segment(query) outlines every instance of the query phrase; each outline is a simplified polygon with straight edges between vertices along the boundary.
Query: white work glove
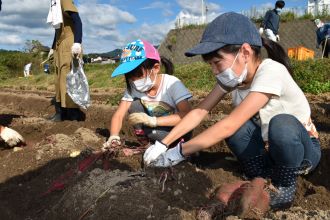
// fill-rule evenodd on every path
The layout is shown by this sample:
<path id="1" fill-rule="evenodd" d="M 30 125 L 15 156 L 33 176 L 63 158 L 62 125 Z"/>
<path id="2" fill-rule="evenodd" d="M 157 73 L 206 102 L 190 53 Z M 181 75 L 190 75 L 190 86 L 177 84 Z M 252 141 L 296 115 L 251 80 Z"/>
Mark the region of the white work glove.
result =
<path id="1" fill-rule="evenodd" d="M 7 127 L 4 127 L 0 134 L 0 137 L 11 147 L 16 145 L 21 142 L 24 142 L 24 139 L 19 133 L 12 129 Z"/>
<path id="2" fill-rule="evenodd" d="M 112 147 L 116 147 L 121 145 L 121 141 L 119 136 L 115 135 L 111 135 L 107 141 L 107 142 L 104 143 L 102 149 L 102 151 L 106 151 L 110 149 Z"/>
<path id="3" fill-rule="evenodd" d="M 169 149 L 165 152 L 161 154 L 158 158 L 150 163 L 150 166 L 157 167 L 169 167 L 174 166 L 186 159 L 182 153 L 182 146 L 180 141 L 174 148 Z"/>
<path id="4" fill-rule="evenodd" d="M 280 36 L 278 35 L 276 35 L 276 41 L 279 42 L 280 40 Z"/>
<path id="5" fill-rule="evenodd" d="M 147 165 L 148 165 L 157 158 L 163 153 L 166 152 L 167 148 L 167 146 L 159 141 L 156 141 L 155 144 L 151 145 L 145 152 L 143 156 L 144 163 Z"/>
<path id="6" fill-rule="evenodd" d="M 48 60 L 51 59 L 52 55 L 53 57 L 54 52 L 53 48 L 52 50 L 51 48 L 50 50 L 47 57 Z"/>
<path id="7" fill-rule="evenodd" d="M 82 47 L 80 43 L 74 43 L 71 49 L 73 58 L 75 56 L 79 57 L 82 52 Z"/>
<path id="8" fill-rule="evenodd" d="M 259 34 L 262 35 L 264 31 L 264 28 L 260 27 L 259 30 Z"/>
<path id="9" fill-rule="evenodd" d="M 145 113 L 134 113 L 130 114 L 128 119 L 130 124 L 134 125 L 139 124 L 143 124 L 150 127 L 156 127 L 157 125 L 157 119 L 158 118 L 149 116 Z"/>

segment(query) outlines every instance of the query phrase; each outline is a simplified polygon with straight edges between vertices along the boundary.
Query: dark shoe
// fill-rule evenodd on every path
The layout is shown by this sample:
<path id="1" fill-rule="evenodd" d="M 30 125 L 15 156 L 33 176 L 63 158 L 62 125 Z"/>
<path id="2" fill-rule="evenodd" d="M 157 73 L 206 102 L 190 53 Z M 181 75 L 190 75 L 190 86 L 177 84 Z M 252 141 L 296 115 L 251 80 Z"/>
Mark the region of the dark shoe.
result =
<path id="1" fill-rule="evenodd" d="M 54 103 L 55 109 L 55 114 L 52 116 L 48 117 L 50 118 L 46 118 L 51 121 L 58 122 L 63 120 L 62 117 L 63 111 L 61 105 L 61 103 L 60 102 L 56 102 Z"/>
<path id="2" fill-rule="evenodd" d="M 85 119 L 85 115 L 80 109 L 76 108 L 64 108 L 65 114 L 63 114 L 63 120 L 76 121 L 84 121 Z"/>
<path id="3" fill-rule="evenodd" d="M 271 174 L 271 168 L 266 165 L 265 156 L 266 155 L 260 155 L 255 157 L 242 161 L 241 162 L 244 174 L 248 179 L 252 179 L 256 177 L 268 178 Z"/>
<path id="4" fill-rule="evenodd" d="M 271 178 L 272 180 L 272 184 L 275 186 L 276 190 L 274 191 L 270 191 L 270 205 L 272 209 L 279 209 L 286 208 L 290 207 L 294 199 L 296 188 L 297 177 L 299 172 L 300 168 L 295 168 L 285 167 L 281 166 L 274 169 L 274 172 Z"/>
<path id="5" fill-rule="evenodd" d="M 49 120 L 54 122 L 58 122 L 62 121 L 62 117 L 61 113 L 55 113 Z"/>

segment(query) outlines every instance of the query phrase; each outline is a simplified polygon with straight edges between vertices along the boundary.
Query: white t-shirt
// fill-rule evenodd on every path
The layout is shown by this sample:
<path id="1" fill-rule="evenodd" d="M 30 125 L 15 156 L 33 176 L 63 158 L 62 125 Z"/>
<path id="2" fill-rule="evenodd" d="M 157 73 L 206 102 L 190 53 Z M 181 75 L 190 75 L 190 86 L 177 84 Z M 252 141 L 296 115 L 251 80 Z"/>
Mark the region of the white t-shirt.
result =
<path id="1" fill-rule="evenodd" d="M 24 68 L 25 71 L 30 71 L 32 64 L 33 63 L 29 63 L 25 65 Z"/>
<path id="2" fill-rule="evenodd" d="M 145 93 L 137 91 L 133 85 L 131 88 L 131 94 L 126 90 L 122 99 L 122 100 L 127 101 L 132 101 L 136 98 L 141 99 L 141 102 L 147 110 L 149 115 L 158 117 L 163 116 L 170 115 L 175 113 L 179 110 L 176 107 L 177 104 L 183 100 L 192 98 L 191 94 L 181 81 L 177 77 L 170 75 L 166 74 L 162 74 L 157 77 L 162 77 L 161 82 L 156 95 L 154 96 L 150 96 Z"/>
<path id="3" fill-rule="evenodd" d="M 260 122 L 263 140 L 268 142 L 268 128 L 270 120 L 275 116 L 283 113 L 293 115 L 304 125 L 311 135 L 317 137 L 317 132 L 310 118 L 311 112 L 309 104 L 303 92 L 302 91 L 293 79 L 284 65 L 270 59 L 265 59 L 259 66 L 249 89 L 251 93 L 252 91 L 273 94 L 267 104 L 259 110 Z M 243 91 L 240 91 L 241 96 L 246 96 L 244 97 L 236 98 L 236 102 L 240 102 L 248 95 L 247 90 Z M 236 89 L 233 93 L 239 94 Z"/>

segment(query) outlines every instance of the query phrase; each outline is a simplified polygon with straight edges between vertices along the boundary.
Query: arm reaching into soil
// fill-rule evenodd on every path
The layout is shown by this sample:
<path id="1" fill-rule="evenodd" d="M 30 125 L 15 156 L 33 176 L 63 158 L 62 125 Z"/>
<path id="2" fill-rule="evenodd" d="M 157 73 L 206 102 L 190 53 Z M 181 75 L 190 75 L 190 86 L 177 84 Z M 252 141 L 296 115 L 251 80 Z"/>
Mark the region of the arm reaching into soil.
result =
<path id="1" fill-rule="evenodd" d="M 146 151 L 144 155 L 144 162 L 148 165 L 155 160 L 162 154 L 166 152 L 168 146 L 180 137 L 187 133 L 193 129 L 198 126 L 212 108 L 222 99 L 225 94 L 220 88 L 220 87 L 216 85 L 206 98 L 201 102 L 197 108 L 190 111 L 171 131 L 163 140 L 162 142 L 156 141 L 156 143 L 150 146 Z M 181 150 L 181 144 L 180 147 Z"/>
<path id="2" fill-rule="evenodd" d="M 102 149 L 105 150 L 113 145 L 115 145 L 117 146 L 121 144 L 119 133 L 120 133 L 122 127 L 122 123 L 125 116 L 128 111 L 129 107 L 131 106 L 131 102 L 125 101 L 121 101 L 116 111 L 113 115 L 111 120 L 110 129 L 110 136 L 108 140 L 104 144 Z"/>
<path id="3" fill-rule="evenodd" d="M 17 132 L 14 130 L 10 128 L 6 127 L 0 125 L 0 137 L 11 147 L 15 146 L 16 145 L 21 142 L 24 142 L 24 138 Z"/>
<path id="4" fill-rule="evenodd" d="M 239 105 L 231 112 L 229 116 L 221 120 L 187 142 L 179 143 L 175 148 L 177 153 L 173 156 L 167 152 L 173 149 L 168 150 L 160 154 L 155 160 L 147 161 L 145 160 L 146 164 L 158 167 L 167 167 L 173 165 L 175 165 L 185 159 L 185 157 L 190 155 L 201 150 L 208 148 L 213 145 L 230 136 L 235 132 L 248 120 L 254 115 L 268 102 L 271 95 L 269 94 L 254 92 L 252 92 L 245 98 L 243 102 Z"/>
<path id="5" fill-rule="evenodd" d="M 213 89 L 207 96 L 198 106 L 197 108 L 192 110 L 174 127 L 171 131 L 162 141 L 164 144 L 169 145 L 171 144 L 180 137 L 187 133 L 198 126 L 201 122 L 208 114 L 211 109 L 213 109 L 216 104 L 223 98 L 225 94 L 220 88 L 217 84 Z"/>

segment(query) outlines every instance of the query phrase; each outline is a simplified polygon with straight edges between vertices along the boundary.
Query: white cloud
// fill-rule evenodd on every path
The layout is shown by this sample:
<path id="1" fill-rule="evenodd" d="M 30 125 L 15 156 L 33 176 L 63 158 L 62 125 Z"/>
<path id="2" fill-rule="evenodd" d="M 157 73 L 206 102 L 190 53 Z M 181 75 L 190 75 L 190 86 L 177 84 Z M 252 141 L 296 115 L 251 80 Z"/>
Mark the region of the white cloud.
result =
<path id="1" fill-rule="evenodd" d="M 155 1 L 150 4 L 146 6 L 141 8 L 142 10 L 146 10 L 153 9 L 162 10 L 162 12 L 163 16 L 168 17 L 168 16 L 172 16 L 173 15 L 173 11 L 171 9 L 172 4 L 170 2 L 160 1 Z"/>
<path id="2" fill-rule="evenodd" d="M 127 42 L 131 42 L 135 39 L 141 38 L 146 40 L 153 44 L 153 45 L 157 45 L 161 43 L 161 42 L 169 31 L 169 30 L 174 28 L 174 21 L 170 21 L 163 23 L 159 24 L 155 24 L 151 25 L 146 23 L 143 23 L 139 29 L 133 29 L 129 31 L 128 39 L 127 37 Z"/>
<path id="3" fill-rule="evenodd" d="M 177 2 L 184 12 L 195 15 L 199 15 L 199 17 L 202 13 L 202 1 L 181 0 L 180 0 L 177 0 Z M 221 8 L 219 4 L 214 3 L 210 2 L 206 2 L 206 4 L 204 0 L 204 5 L 206 5 L 208 12 L 213 13 L 211 12 L 216 12 L 220 11 Z M 204 10 L 205 12 L 205 7 Z"/>
<path id="4" fill-rule="evenodd" d="M 24 41 L 19 37 L 21 36 L 15 35 L 5 35 L 7 36 L 2 36 L 0 39 L 0 44 L 18 45 L 22 44 Z"/>
<path id="5" fill-rule="evenodd" d="M 202 1 L 179 0 L 177 0 L 177 1 L 177 2 L 180 6 L 182 8 L 181 12 L 177 15 L 176 22 L 176 23 L 179 27 L 191 24 L 200 24 L 207 23 L 211 21 L 220 14 L 221 6 L 215 3 L 209 2 L 204 1 L 204 5 L 202 7 Z M 203 13 L 204 17 L 201 17 Z"/>
<path id="6" fill-rule="evenodd" d="M 151 1 L 152 3 L 148 5 L 143 5 L 139 8 L 129 8 L 128 0 L 75 0 L 78 4 L 79 13 L 83 23 L 83 43 L 84 51 L 88 53 L 93 52 L 105 52 L 122 47 L 127 43 L 137 38 L 143 38 L 156 45 L 162 41 L 170 29 L 175 27 L 173 17 L 159 22 L 162 16 L 173 16 L 172 8 L 177 6 L 169 1 Z M 3 9 L 0 13 L 0 48 L 9 49 L 20 49 L 24 47 L 24 43 L 28 40 L 38 40 L 43 44 L 47 46 L 51 46 L 54 35 L 54 30 L 50 26 L 46 24 L 46 19 L 49 8 L 49 4 L 50 0 L 5 0 L 3 3 Z M 176 0 L 185 12 L 196 16 L 201 14 L 199 1 L 183 0 Z M 131 11 L 140 12 L 143 10 L 158 10 L 160 16 L 147 22 L 140 21 L 139 18 L 132 14 Z M 220 6 L 214 3 L 208 3 L 208 21 L 219 14 Z"/>
<path id="7" fill-rule="evenodd" d="M 10 0 L 3 2 L 0 17 L 0 48 L 15 49 L 23 48 L 26 40 L 38 40 L 44 44 L 50 46 L 53 40 L 54 31 L 50 26 L 45 23 L 49 8 L 49 0 Z M 98 0 L 80 0 L 78 7 L 79 13 L 83 23 L 83 43 L 86 52 L 108 51 L 115 48 L 117 44 L 121 44 L 123 40 L 121 36 L 122 34 L 119 30 L 118 26 L 124 23 L 129 24 L 134 24 L 137 20 L 134 15 L 126 11 L 121 10 L 108 4 L 98 4 Z"/>

